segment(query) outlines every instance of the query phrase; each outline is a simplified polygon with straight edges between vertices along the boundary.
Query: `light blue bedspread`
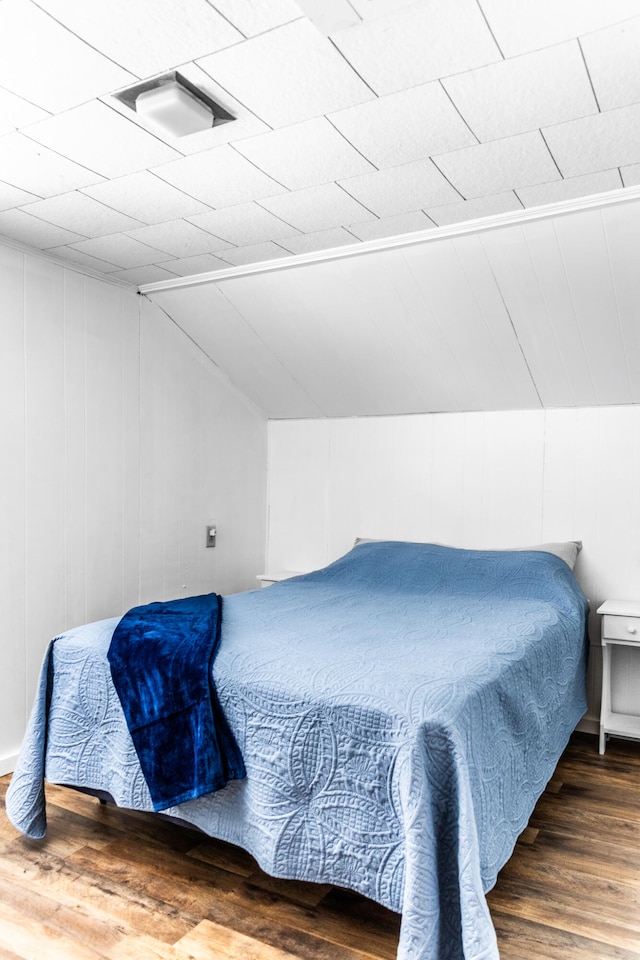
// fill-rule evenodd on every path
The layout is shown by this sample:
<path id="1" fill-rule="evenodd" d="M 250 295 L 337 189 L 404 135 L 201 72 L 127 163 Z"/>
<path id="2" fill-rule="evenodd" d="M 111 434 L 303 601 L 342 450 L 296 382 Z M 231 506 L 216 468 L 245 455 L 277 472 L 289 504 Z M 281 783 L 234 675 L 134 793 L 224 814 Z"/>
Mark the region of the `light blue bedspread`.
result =
<path id="1" fill-rule="evenodd" d="M 477 960 L 498 957 L 495 935 L 485 898 L 551 775 L 575 725 L 585 711 L 586 601 L 566 562 L 550 554 L 537 552 L 483 552 L 387 542 L 362 544 L 323 570 L 260 590 L 224 598 L 221 646 L 213 669 L 220 701 L 243 754 L 248 776 L 215 793 L 166 810 L 217 837 L 246 847 L 272 875 L 331 883 L 354 889 L 402 914 L 399 960 Z M 54 641 L 45 661 L 40 690 L 7 800 L 9 817 L 27 836 L 42 836 L 46 827 L 42 779 L 109 792 L 119 805 L 151 811 L 152 805 L 110 676 L 106 653 L 116 620 L 107 620 L 69 631 Z"/>

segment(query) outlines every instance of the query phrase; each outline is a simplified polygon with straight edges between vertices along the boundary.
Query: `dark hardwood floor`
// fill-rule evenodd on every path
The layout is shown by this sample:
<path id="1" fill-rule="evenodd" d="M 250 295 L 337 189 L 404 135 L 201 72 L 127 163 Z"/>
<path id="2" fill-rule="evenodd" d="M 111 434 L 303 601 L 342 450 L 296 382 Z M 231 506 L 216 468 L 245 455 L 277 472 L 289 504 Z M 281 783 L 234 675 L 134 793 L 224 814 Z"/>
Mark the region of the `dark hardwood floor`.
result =
<path id="1" fill-rule="evenodd" d="M 70 790 L 48 786 L 49 831 L 45 842 L 26 841 L 0 813 L 0 960 L 282 960 L 391 960 L 395 957 L 399 926 L 398 916 L 357 895 L 327 886 L 274 880 L 260 870 L 249 854 L 163 820 L 99 805 L 97 801 Z M 640 960 L 640 744 L 610 740 L 605 757 L 598 756 L 596 737 L 575 735 L 489 898 L 503 960 Z M 0 778 L 0 793 L 3 798 L 10 777 Z"/>

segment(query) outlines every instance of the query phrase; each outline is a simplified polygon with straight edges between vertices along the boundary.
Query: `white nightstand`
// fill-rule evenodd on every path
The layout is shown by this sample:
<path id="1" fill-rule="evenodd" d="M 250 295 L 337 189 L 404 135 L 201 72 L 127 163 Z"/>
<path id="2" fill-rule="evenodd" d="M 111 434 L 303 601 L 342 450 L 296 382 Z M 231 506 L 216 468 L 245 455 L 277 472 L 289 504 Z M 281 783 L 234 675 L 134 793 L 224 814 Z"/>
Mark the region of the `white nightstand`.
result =
<path id="1" fill-rule="evenodd" d="M 301 575 L 301 571 L 290 571 L 286 570 L 284 571 L 279 571 L 271 573 L 265 573 L 257 575 L 256 579 L 260 582 L 262 587 L 267 587 L 274 583 L 291 578 L 296 576 Z"/>
<path id="2" fill-rule="evenodd" d="M 611 665 L 612 647 L 637 647 L 640 657 L 640 601 L 607 600 L 596 611 L 602 615 L 602 692 L 599 739 L 599 753 L 604 754 L 607 735 L 640 739 L 640 716 L 612 711 L 612 676 Z M 638 709 L 640 714 L 640 687 L 637 692 Z"/>

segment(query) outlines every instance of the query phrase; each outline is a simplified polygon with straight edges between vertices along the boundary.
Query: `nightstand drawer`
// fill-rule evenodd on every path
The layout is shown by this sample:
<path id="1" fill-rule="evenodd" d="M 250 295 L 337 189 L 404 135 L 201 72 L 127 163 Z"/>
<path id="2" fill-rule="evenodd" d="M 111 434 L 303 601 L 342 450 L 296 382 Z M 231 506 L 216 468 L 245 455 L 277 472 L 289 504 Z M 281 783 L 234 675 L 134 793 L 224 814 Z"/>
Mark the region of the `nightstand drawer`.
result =
<path id="1" fill-rule="evenodd" d="M 603 617 L 602 634 L 603 639 L 610 639 L 632 641 L 637 641 L 640 645 L 640 617 L 606 615 Z"/>

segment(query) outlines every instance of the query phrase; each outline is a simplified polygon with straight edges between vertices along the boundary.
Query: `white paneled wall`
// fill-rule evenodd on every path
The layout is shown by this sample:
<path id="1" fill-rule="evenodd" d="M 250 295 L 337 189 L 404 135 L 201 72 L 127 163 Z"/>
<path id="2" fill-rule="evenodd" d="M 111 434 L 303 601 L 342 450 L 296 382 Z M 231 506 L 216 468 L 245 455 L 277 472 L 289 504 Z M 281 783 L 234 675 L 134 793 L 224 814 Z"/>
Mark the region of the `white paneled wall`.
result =
<path id="1" fill-rule="evenodd" d="M 640 406 L 518 412 L 464 413 L 336 420 L 282 421 L 269 423 L 269 480 L 268 569 L 308 570 L 322 566 L 348 550 L 357 536 L 435 541 L 471 548 L 496 548 L 568 539 L 584 540 L 575 572 L 591 602 L 591 643 L 598 643 L 599 623 L 593 612 L 604 598 L 640 598 Z M 590 715 L 598 715 L 599 648 L 592 649 Z"/>
<path id="2" fill-rule="evenodd" d="M 226 380 L 211 363 L 158 307 L 143 299 L 141 317 L 140 486 L 140 595 L 144 603 L 158 596 L 176 596 L 215 589 L 221 594 L 256 587 L 255 577 L 264 565 L 266 498 L 266 424 L 262 416 Z M 211 521 L 217 522 L 218 533 L 216 549 L 204 548 L 206 524 Z"/>
<path id="3" fill-rule="evenodd" d="M 41 258 L 0 246 L 0 520 L 0 773 L 10 769 L 21 738 L 43 653 L 50 638 L 68 626 L 119 614 L 135 603 L 215 590 L 224 593 L 255 586 L 255 574 L 264 567 L 266 463 L 266 425 L 263 417 L 234 389 L 204 355 L 160 309 L 129 290 L 65 269 Z M 217 548 L 205 548 L 205 525 L 211 518 L 219 524 Z"/>
<path id="4" fill-rule="evenodd" d="M 353 248 L 335 259 L 291 265 L 281 261 L 254 274 L 238 275 L 149 293 L 269 418 L 350 417 L 448 412 L 532 410 L 640 403 L 640 275 L 636 254 L 640 244 L 640 200 L 572 212 L 519 223 L 486 224 L 476 232 L 450 237 L 431 230 L 418 240 L 362 252 Z"/>

